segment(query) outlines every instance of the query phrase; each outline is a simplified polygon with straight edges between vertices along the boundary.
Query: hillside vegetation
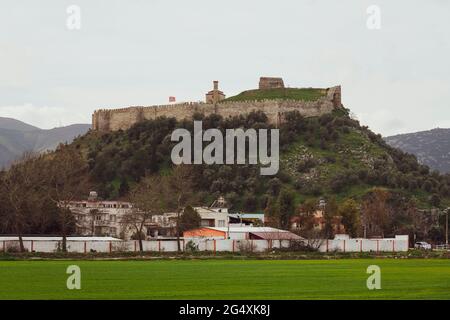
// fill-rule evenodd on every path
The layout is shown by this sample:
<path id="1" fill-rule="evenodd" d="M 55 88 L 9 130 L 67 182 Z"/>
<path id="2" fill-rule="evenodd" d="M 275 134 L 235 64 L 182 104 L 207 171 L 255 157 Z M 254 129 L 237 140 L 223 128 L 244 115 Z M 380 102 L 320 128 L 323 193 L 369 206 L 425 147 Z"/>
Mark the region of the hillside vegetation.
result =
<path id="1" fill-rule="evenodd" d="M 273 196 L 277 196 L 281 189 L 286 189 L 295 194 L 296 205 L 308 199 L 335 197 L 338 202 L 346 198 L 362 199 L 375 187 L 381 187 L 396 193 L 399 199 L 408 199 L 421 208 L 429 208 L 435 206 L 445 206 L 449 204 L 449 194 L 450 176 L 443 176 L 418 163 L 416 158 L 386 144 L 382 138 L 349 117 L 347 111 L 340 110 L 317 118 L 304 118 L 297 112 L 286 114 L 286 121 L 280 128 L 280 144 L 281 160 L 279 173 L 275 176 L 260 176 L 258 167 L 253 165 L 195 165 L 192 172 L 195 183 L 195 190 L 204 204 L 220 195 L 225 195 L 232 205 L 234 210 L 262 211 L 266 208 L 268 199 Z M 129 189 L 145 175 L 165 175 L 171 170 L 170 152 L 174 144 L 170 140 L 170 135 L 175 128 L 181 127 L 193 131 L 193 121 L 178 122 L 172 118 L 159 118 L 137 124 L 128 130 L 103 134 L 92 132 L 74 141 L 71 146 L 81 150 L 89 163 L 90 178 L 93 186 L 103 198 L 113 199 L 126 196 Z M 248 115 L 225 119 L 218 115 L 204 116 L 199 114 L 194 117 L 203 120 L 203 129 L 218 128 L 223 131 L 227 128 L 271 128 L 264 113 L 255 112 Z"/>
<path id="2" fill-rule="evenodd" d="M 0 172 L 0 232 L 20 234 L 33 233 L 52 233 L 71 234 L 74 224 L 70 211 L 55 205 L 71 199 L 85 199 L 89 191 L 96 190 L 103 199 L 121 199 L 134 202 L 132 195 L 138 190 L 145 190 L 145 198 L 151 198 L 150 204 L 157 204 L 153 212 L 166 212 L 188 205 L 207 205 L 222 194 L 235 212 L 265 212 L 270 225 L 284 229 L 292 228 L 293 221 L 300 226 L 302 234 L 311 236 L 316 224 L 314 214 L 319 202 L 325 204 L 323 237 L 331 238 L 334 234 L 343 232 L 334 221 L 342 221 L 345 231 L 354 236 L 392 236 L 398 234 L 409 234 L 411 239 L 430 239 L 436 243 L 444 240 L 444 215 L 430 208 L 445 208 L 449 206 L 450 175 L 441 175 L 418 163 L 416 157 L 389 146 L 381 137 L 348 116 L 348 110 L 338 108 L 335 112 L 318 117 L 304 118 L 297 112 L 286 113 L 280 128 L 280 171 L 274 176 L 261 176 L 258 165 L 192 165 L 173 167 L 170 156 L 175 143 L 170 140 L 175 128 L 183 128 L 193 133 L 193 119 L 180 121 L 163 117 L 138 123 L 128 130 L 105 133 L 92 131 L 67 145 L 60 145 L 57 150 L 37 157 L 30 157 L 25 161 L 12 167 L 8 172 Z M 194 120 L 203 120 L 203 129 L 216 128 L 222 131 L 238 128 L 272 129 L 267 117 L 263 112 L 254 112 L 226 119 L 216 114 L 208 116 L 194 114 Z M 162 202 L 154 201 L 155 195 Z"/>
<path id="3" fill-rule="evenodd" d="M 326 89 L 312 88 L 279 88 L 275 89 L 263 89 L 265 90 L 258 89 L 245 91 L 235 96 L 227 98 L 223 101 L 257 101 L 273 99 L 295 100 L 312 101 L 317 100 L 326 94 Z"/>

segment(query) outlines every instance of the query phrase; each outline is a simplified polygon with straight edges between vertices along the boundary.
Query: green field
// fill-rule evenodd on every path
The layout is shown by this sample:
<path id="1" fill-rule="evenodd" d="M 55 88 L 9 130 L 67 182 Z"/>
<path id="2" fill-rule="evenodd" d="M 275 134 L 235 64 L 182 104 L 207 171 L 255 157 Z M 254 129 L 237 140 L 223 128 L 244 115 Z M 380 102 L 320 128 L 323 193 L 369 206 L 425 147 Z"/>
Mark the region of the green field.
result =
<path id="1" fill-rule="evenodd" d="M 450 299 L 450 260 L 430 259 L 415 260 L 397 259 L 343 259 L 339 260 L 189 260 L 121 261 L 0 261 L 0 299 L 234 299 L 424 299 Z M 366 287 L 366 268 L 370 265 L 378 265 L 381 269 L 382 290 L 369 291 Z M 67 290 L 66 285 L 66 268 L 70 265 L 78 265 L 81 269 L 81 290 Z"/>

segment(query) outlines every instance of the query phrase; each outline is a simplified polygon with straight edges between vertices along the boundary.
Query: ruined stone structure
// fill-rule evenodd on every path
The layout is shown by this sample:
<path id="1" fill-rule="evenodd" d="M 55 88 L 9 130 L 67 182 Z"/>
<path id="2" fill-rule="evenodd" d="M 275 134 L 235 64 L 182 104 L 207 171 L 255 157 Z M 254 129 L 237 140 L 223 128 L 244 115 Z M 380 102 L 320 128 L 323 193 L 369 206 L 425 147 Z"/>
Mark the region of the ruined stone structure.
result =
<path id="1" fill-rule="evenodd" d="M 214 81 L 213 84 L 213 90 L 208 92 L 206 95 L 206 103 L 212 103 L 214 104 L 219 102 L 225 99 L 225 94 L 221 91 L 218 88 L 218 81 Z"/>
<path id="2" fill-rule="evenodd" d="M 270 89 L 285 88 L 284 83 L 282 78 L 266 77 L 261 77 L 259 83 L 259 89 L 263 90 Z"/>
<path id="3" fill-rule="evenodd" d="M 341 107 L 341 87 L 339 86 L 324 89 L 324 96 L 314 101 L 290 100 L 278 99 L 258 101 L 221 101 L 223 93 L 218 90 L 218 83 L 215 82 L 215 90 L 212 91 L 212 95 L 207 94 L 207 103 L 199 102 L 194 102 L 175 104 L 150 106 L 146 107 L 138 106 L 119 109 L 105 109 L 95 111 L 92 117 L 92 126 L 93 130 L 105 132 L 121 130 L 125 130 L 129 128 L 133 125 L 146 119 L 153 119 L 164 116 L 169 117 L 173 117 L 179 120 L 191 118 L 196 113 L 202 113 L 206 115 L 218 114 L 224 117 L 231 117 L 249 113 L 253 111 L 262 111 L 267 115 L 271 123 L 277 125 L 283 121 L 283 114 L 292 111 L 299 111 L 304 117 L 319 116 L 331 112 L 335 109 Z"/>

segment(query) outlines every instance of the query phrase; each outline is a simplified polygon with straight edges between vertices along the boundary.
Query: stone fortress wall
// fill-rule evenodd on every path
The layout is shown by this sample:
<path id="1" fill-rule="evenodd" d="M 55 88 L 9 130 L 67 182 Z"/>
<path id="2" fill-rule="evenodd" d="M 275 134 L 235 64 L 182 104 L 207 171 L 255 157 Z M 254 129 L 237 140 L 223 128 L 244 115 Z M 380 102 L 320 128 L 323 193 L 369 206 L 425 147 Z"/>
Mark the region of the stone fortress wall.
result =
<path id="1" fill-rule="evenodd" d="M 191 118 L 196 113 L 202 113 L 206 115 L 215 114 L 219 114 L 225 118 L 249 113 L 253 111 L 262 111 L 267 115 L 271 123 L 277 125 L 282 122 L 284 113 L 297 110 L 305 117 L 319 116 L 327 113 L 331 113 L 334 109 L 342 107 L 341 98 L 341 87 L 337 86 L 326 89 L 326 95 L 314 101 L 286 100 L 240 101 L 227 101 L 211 103 L 194 102 L 175 104 L 150 106 L 146 107 L 138 106 L 119 109 L 104 109 L 95 111 L 92 117 L 92 128 L 97 131 L 106 132 L 121 130 L 125 130 L 137 123 L 149 119 L 153 119 L 164 116 L 169 117 L 173 117 L 179 120 Z"/>

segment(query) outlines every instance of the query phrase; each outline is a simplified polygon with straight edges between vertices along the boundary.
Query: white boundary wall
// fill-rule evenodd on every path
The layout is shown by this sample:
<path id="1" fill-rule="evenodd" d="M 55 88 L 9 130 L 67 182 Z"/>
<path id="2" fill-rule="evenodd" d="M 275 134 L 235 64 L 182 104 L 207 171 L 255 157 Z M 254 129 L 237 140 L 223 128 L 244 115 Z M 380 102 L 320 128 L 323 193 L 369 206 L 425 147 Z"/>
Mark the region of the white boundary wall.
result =
<path id="1" fill-rule="evenodd" d="M 396 238 L 384 239 L 351 239 L 313 240 L 313 246 L 319 249 L 320 252 L 408 252 L 409 244 L 408 236 L 396 236 Z M 180 244 L 183 252 L 190 242 L 197 247 L 199 251 L 222 252 L 238 252 L 242 250 L 258 252 L 262 252 L 278 248 L 289 248 L 291 244 L 290 240 L 235 240 L 213 239 L 181 239 Z M 135 252 L 139 251 L 139 241 L 90 241 L 67 241 L 67 248 L 68 252 L 82 253 L 99 252 L 105 253 L 116 252 Z M 27 252 L 47 252 L 45 253 L 57 252 L 61 245 L 61 241 L 53 240 L 24 240 L 24 246 Z M 143 241 L 143 247 L 145 252 L 177 252 L 177 240 L 154 240 L 152 241 Z M 19 242 L 16 240 L 4 240 L 0 242 L 0 252 L 6 252 L 19 248 Z"/>

